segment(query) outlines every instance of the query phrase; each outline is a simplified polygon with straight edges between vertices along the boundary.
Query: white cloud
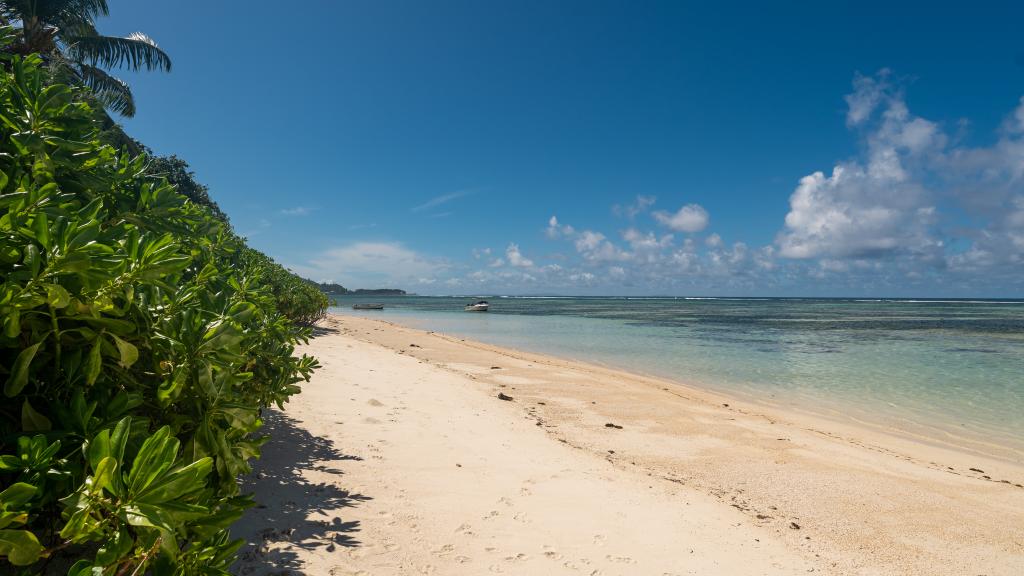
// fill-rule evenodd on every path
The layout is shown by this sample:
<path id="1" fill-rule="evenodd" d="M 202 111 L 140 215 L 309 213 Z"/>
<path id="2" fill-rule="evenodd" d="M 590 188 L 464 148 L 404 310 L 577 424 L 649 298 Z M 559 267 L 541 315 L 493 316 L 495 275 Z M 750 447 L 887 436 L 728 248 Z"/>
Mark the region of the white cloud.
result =
<path id="1" fill-rule="evenodd" d="M 511 266 L 522 268 L 528 268 L 533 266 L 533 261 L 523 256 L 522 255 L 518 245 L 514 243 L 510 243 L 506 250 L 506 258 Z"/>
<path id="2" fill-rule="evenodd" d="M 636 251 L 644 251 L 659 250 L 671 245 L 674 237 L 672 234 L 667 234 L 657 238 L 653 232 L 643 233 L 635 229 L 631 228 L 626 230 L 622 233 L 623 239 L 630 244 L 631 248 Z"/>
<path id="3" fill-rule="evenodd" d="M 586 260 L 595 261 L 622 261 L 631 259 L 631 255 L 616 246 L 606 239 L 603 234 L 589 230 L 584 230 L 578 236 L 575 242 L 575 246 L 577 250 Z"/>
<path id="4" fill-rule="evenodd" d="M 581 272 L 577 273 L 569 274 L 568 279 L 572 282 L 584 285 L 592 285 L 597 277 L 593 274 L 588 272 Z"/>
<path id="5" fill-rule="evenodd" d="M 861 124 L 871 116 L 881 101 L 885 93 L 889 88 L 887 79 L 890 73 L 886 68 L 879 72 L 877 79 L 857 73 L 853 79 L 854 92 L 845 96 L 844 98 L 848 106 L 846 121 L 848 126 L 855 126 Z"/>
<path id="6" fill-rule="evenodd" d="M 624 217 L 632 220 L 638 215 L 647 211 L 650 207 L 654 205 L 656 201 L 656 197 L 647 195 L 638 195 L 633 203 L 625 205 L 613 205 L 612 210 L 616 216 Z"/>
<path id="7" fill-rule="evenodd" d="M 709 216 L 706 210 L 701 206 L 697 204 L 688 204 L 681 207 L 676 213 L 670 213 L 663 211 L 658 211 L 653 214 L 656 220 L 663 225 L 673 230 L 688 233 L 694 233 L 702 230 L 709 224 Z"/>
<path id="8" fill-rule="evenodd" d="M 347 245 L 327 250 L 313 257 L 308 262 L 291 267 L 298 273 L 311 279 L 336 278 L 344 285 L 357 288 L 400 287 L 414 282 L 422 283 L 422 279 L 436 278 L 451 266 L 444 260 L 428 257 L 395 242 L 357 242 Z"/>
<path id="9" fill-rule="evenodd" d="M 311 212 L 310 208 L 303 206 L 299 206 L 295 207 L 279 210 L 281 214 L 291 216 L 303 216 L 307 215 Z"/>
<path id="10" fill-rule="evenodd" d="M 474 190 L 461 190 L 433 197 L 422 204 L 416 206 L 411 209 L 414 212 L 420 212 L 434 208 L 460 198 L 473 194 Z"/>
<path id="11" fill-rule="evenodd" d="M 576 233 L 572 226 L 566 225 L 560 225 L 560 224 L 556 216 L 552 215 L 549 220 L 546 231 L 547 237 L 554 239 L 563 236 L 568 237 Z"/>
<path id="12" fill-rule="evenodd" d="M 855 92 L 847 97 L 850 108 L 848 124 L 861 126 L 869 124 L 877 111 L 881 110 L 880 119 L 867 137 L 867 158 L 865 162 L 853 161 L 837 164 L 828 176 L 819 171 L 802 178 L 790 199 L 790 210 L 785 219 L 785 228 L 778 238 L 781 255 L 788 258 L 871 258 L 907 255 L 935 261 L 941 253 L 943 243 L 935 235 L 935 211 L 930 193 L 913 175 L 927 163 L 921 156 L 933 155 L 945 145 L 945 138 L 934 123 L 911 115 L 901 97 L 888 85 L 884 76 L 877 79 L 857 76 L 854 81 Z"/>

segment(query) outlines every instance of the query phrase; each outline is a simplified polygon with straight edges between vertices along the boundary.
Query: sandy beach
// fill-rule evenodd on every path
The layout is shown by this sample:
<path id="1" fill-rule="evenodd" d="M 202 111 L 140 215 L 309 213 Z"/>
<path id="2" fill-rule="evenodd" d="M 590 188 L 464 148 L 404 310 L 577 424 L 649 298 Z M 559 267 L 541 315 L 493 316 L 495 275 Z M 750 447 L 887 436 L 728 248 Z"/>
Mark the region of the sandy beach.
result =
<path id="1" fill-rule="evenodd" d="M 317 356 L 324 367 L 283 410 L 264 413 L 270 439 L 245 486 L 259 502 L 232 531 L 247 542 L 234 569 L 239 574 L 381 575 L 400 574 L 583 574 L 587 575 L 766 574 L 1024 574 L 1024 465 L 713 394 L 700 388 L 571 361 L 510 350 L 366 318 L 331 315 L 303 351 Z"/>

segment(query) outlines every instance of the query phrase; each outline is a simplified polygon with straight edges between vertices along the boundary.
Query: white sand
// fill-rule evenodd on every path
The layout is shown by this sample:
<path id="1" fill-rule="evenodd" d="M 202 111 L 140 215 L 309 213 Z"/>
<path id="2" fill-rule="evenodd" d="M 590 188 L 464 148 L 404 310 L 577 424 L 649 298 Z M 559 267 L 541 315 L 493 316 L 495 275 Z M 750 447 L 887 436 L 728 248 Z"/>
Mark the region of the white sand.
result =
<path id="1" fill-rule="evenodd" d="M 932 447 L 796 414 L 781 413 L 683 386 L 588 365 L 507 350 L 361 318 L 335 316 L 304 351 L 317 355 L 324 367 L 282 413 L 267 413 L 269 441 L 249 483 L 262 507 L 249 511 L 234 533 L 250 542 L 235 569 L 240 574 L 490 574 L 664 575 L 669 574 L 1024 574 L 1024 488 L 1024 466 Z M 499 391 L 514 400 L 498 400 Z"/>

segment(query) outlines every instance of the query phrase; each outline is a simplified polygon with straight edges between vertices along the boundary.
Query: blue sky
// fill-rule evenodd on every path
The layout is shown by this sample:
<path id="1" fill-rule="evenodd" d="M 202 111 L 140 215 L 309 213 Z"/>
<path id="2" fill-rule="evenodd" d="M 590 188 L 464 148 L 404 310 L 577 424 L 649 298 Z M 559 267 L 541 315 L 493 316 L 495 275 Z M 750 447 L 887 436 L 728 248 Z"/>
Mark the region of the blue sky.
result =
<path id="1" fill-rule="evenodd" d="M 970 5 L 947 3 L 707 3 L 689 6 L 681 2 L 310 2 L 299 13 L 269 2 L 133 2 L 114 0 L 100 30 L 123 35 L 140 29 L 156 39 L 175 61 L 172 73 L 127 74 L 138 100 L 138 116 L 124 123 L 129 132 L 159 153 L 183 156 L 251 243 L 301 274 L 354 287 L 394 286 L 425 294 L 475 293 L 1024 296 L 1024 43 L 1018 30 L 1024 9 L 1010 2 Z"/>

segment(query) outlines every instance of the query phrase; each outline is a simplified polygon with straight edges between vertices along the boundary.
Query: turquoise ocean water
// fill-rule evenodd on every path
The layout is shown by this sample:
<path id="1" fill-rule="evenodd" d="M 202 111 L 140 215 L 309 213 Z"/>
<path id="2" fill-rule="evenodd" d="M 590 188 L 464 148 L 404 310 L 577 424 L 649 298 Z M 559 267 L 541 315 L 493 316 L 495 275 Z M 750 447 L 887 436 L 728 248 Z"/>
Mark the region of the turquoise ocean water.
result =
<path id="1" fill-rule="evenodd" d="M 466 313 L 461 308 L 473 298 L 427 297 L 342 297 L 333 312 L 364 315 L 499 345 L 597 363 L 663 377 L 767 403 L 795 408 L 837 419 L 853 420 L 940 444 L 949 444 L 1024 463 L 1024 300 L 791 299 L 488 297 L 492 307 L 489 313 Z M 384 311 L 358 312 L 349 308 L 354 302 L 383 302 Z"/>

